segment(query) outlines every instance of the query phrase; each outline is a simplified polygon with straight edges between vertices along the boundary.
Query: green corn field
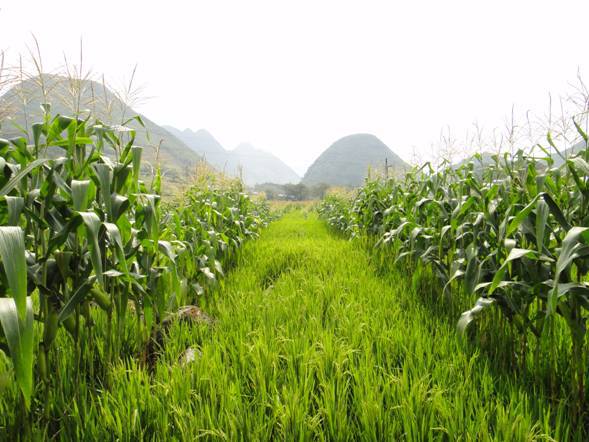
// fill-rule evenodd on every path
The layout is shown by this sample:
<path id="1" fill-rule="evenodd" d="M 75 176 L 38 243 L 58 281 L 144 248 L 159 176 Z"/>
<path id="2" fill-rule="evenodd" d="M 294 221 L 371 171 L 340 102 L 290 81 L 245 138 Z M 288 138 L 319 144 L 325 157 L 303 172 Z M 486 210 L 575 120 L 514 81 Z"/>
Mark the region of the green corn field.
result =
<path id="1" fill-rule="evenodd" d="M 47 104 L 44 120 L 33 125 L 31 135 L 0 141 L 3 174 L 0 236 L 2 349 L 0 410 L 2 439 L 151 439 L 233 438 L 288 439 L 406 439 L 583 440 L 587 435 L 587 312 L 589 308 L 589 228 L 589 148 L 555 165 L 553 156 L 496 156 L 493 165 L 481 168 L 474 161 L 457 168 L 424 166 L 396 179 L 368 181 L 351 196 L 329 196 L 316 208 L 324 222 L 314 217 L 315 206 L 288 205 L 272 215 L 265 204 L 251 201 L 238 182 L 204 176 L 174 201 L 161 201 L 161 173 L 148 177 L 141 172 L 141 148 L 134 144 L 134 129 L 52 114 Z M 363 274 L 353 275 L 354 264 L 361 263 Z"/>
<path id="2" fill-rule="evenodd" d="M 21 137 L 1 140 L 0 312 L 2 335 L 0 422 L 2 439 L 151 439 L 233 438 L 290 439 L 420 439 L 528 439 L 584 440 L 588 433 L 586 323 L 589 307 L 589 148 L 556 164 L 551 155 L 496 156 L 491 166 L 477 167 L 477 159 L 460 167 L 433 168 L 428 164 L 399 178 L 370 180 L 351 196 L 329 196 L 316 208 L 323 221 L 316 219 L 314 206 L 287 205 L 272 215 L 266 204 L 250 200 L 239 182 L 204 175 L 174 201 L 161 201 L 161 171 L 146 177 L 141 166 L 143 148 L 135 145 L 135 131 L 124 125 L 110 126 L 97 120 L 52 115 L 50 105 L 44 105 L 44 118 Z M 353 276 L 349 268 L 362 261 L 362 275 Z M 283 217 L 267 233 L 263 228 L 276 217 Z M 378 305 L 390 304 L 390 317 Z M 434 355 L 445 371 L 435 368 Z M 321 229 L 325 221 L 333 231 Z"/>
<path id="3" fill-rule="evenodd" d="M 384 177 L 367 178 L 359 189 L 330 188 L 322 201 L 270 203 L 237 178 L 230 178 L 202 163 L 170 192 L 158 147 L 138 145 L 139 135 L 149 140 L 147 120 L 134 115 L 115 125 L 88 111 L 64 115 L 45 102 L 39 119 L 18 127 L 19 136 L 0 134 L 0 440 L 329 440 L 407 440 L 586 441 L 589 437 L 589 353 L 587 331 L 589 312 L 589 137 L 575 119 L 571 122 L 582 142 L 579 149 L 564 151 L 548 132 L 544 146 L 495 155 L 490 163 L 479 154 L 460 165 L 426 163 L 391 178 L 386 160 Z"/>
<path id="4" fill-rule="evenodd" d="M 54 403 L 66 399 L 60 394 L 85 384 L 86 391 L 97 393 L 111 382 L 105 370 L 116 361 L 136 360 L 149 369 L 160 351 L 157 338 L 167 320 L 183 306 L 193 304 L 216 284 L 236 261 L 237 251 L 247 239 L 255 237 L 268 220 L 267 208 L 248 199 L 238 182 L 221 186 L 210 183 L 191 187 L 176 204 L 161 203 L 161 176 L 159 170 L 146 182 L 141 175 L 142 147 L 134 145 L 135 131 L 124 126 L 111 127 L 98 121 L 84 120 L 51 114 L 50 105 L 44 105 L 44 120 L 33 124 L 31 134 L 9 140 L 0 139 L 0 191 L 3 201 L 0 208 L 0 257 L 2 262 L 0 316 L 3 333 L 2 349 L 11 361 L 2 362 L 4 380 L 15 387 L 3 391 L 2 402 L 3 429 L 30 436 L 31 419 L 56 420 Z"/>
<path id="5" fill-rule="evenodd" d="M 493 164 L 483 167 L 481 156 L 458 168 L 448 166 L 435 170 L 428 164 L 405 175 L 402 179 L 368 181 L 352 198 L 328 197 L 318 210 L 331 226 L 368 247 L 383 269 L 402 271 L 420 288 L 416 295 L 440 314 L 456 324 L 457 333 L 487 355 L 504 371 L 543 392 L 556 402 L 567 403 L 571 421 L 587 429 L 588 356 L 586 326 L 589 315 L 589 158 L 589 149 L 585 148 L 556 164 L 548 149 L 558 150 L 549 134 L 541 155 L 531 155 L 520 151 L 515 155 L 495 155 Z M 588 139 L 581 126 L 575 125 L 586 146 Z"/>

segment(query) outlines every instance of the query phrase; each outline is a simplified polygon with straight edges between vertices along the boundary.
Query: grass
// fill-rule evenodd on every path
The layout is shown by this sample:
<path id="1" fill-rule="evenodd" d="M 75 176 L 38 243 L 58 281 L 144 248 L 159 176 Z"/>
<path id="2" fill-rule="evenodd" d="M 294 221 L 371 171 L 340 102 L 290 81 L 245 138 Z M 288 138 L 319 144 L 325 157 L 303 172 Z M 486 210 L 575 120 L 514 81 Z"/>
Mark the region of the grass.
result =
<path id="1" fill-rule="evenodd" d="M 450 322 L 435 317 L 427 307 L 415 301 L 417 285 L 402 275 L 381 276 L 360 245 L 332 234 L 315 215 L 293 210 L 264 231 L 260 239 L 246 244 L 237 267 L 201 307 L 216 320 L 214 325 L 175 323 L 169 331 L 164 351 L 152 376 L 130 362 L 110 367 L 109 386 L 98 397 L 95 404 L 74 425 L 65 426 L 61 438 L 139 440 L 192 440 L 196 438 L 242 440 L 434 440 L 564 440 L 576 437 L 564 409 L 551 406 L 548 400 L 528 389 L 522 380 L 495 373 L 490 360 L 462 344 Z M 178 361 L 188 346 L 196 350 L 195 361 L 184 364 Z"/>
<path id="2" fill-rule="evenodd" d="M 95 393 L 110 390 L 110 368 L 133 357 L 151 369 L 155 347 L 166 324 L 179 314 L 178 307 L 192 303 L 203 293 L 207 293 L 234 263 L 238 250 L 247 239 L 257 237 L 260 229 L 267 224 L 268 209 L 263 201 L 253 202 L 245 192 L 241 182 L 220 177 L 211 171 L 201 171 L 180 198 L 161 204 L 161 169 L 157 166 L 153 176 L 144 182 L 141 172 L 142 147 L 134 145 L 136 131 L 120 126 L 105 126 L 102 122 L 50 114 L 46 103 L 43 121 L 32 124 L 32 137 L 0 138 L 0 418 L 0 438 L 4 433 L 27 440 L 35 433 L 50 438 L 84 426 L 75 420 L 91 414 Z"/>
<path id="3" fill-rule="evenodd" d="M 547 134 L 548 148 L 538 144 L 531 149 L 483 158 L 480 154 L 456 168 L 446 163 L 436 168 L 429 163 L 416 167 L 400 178 L 368 180 L 352 195 L 340 197 L 336 195 L 328 195 L 317 209 L 328 223 L 348 236 L 373 244 L 372 253 L 381 258 L 384 266 L 402 272 L 404 278 L 417 275 L 418 279 L 426 279 L 435 289 L 428 292 L 418 291 L 415 300 L 428 294 L 427 305 L 438 304 L 456 324 L 459 332 L 492 358 L 495 365 L 535 383 L 537 389 L 545 389 L 550 397 L 569 404 L 571 420 L 589 436 L 588 370 L 589 338 L 586 325 L 589 318 L 589 226 L 589 150 L 586 145 L 589 138 L 577 122 L 572 120 L 583 142 L 563 154 L 554 143 L 551 134 Z"/>

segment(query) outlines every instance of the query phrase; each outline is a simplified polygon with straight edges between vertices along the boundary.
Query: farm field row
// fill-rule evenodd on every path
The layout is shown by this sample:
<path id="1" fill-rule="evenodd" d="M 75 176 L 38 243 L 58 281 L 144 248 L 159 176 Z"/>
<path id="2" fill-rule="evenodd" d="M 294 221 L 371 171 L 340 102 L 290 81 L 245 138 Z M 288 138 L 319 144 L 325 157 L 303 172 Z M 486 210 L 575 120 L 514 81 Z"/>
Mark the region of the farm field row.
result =
<path id="1" fill-rule="evenodd" d="M 92 437 L 113 437 L 125 440 L 152 437 L 190 439 L 200 436 L 232 440 L 246 438 L 253 440 L 424 440 L 494 440 L 567 439 L 574 436 L 563 409 L 554 409 L 543 395 L 528 389 L 518 380 L 495 369 L 490 359 L 474 350 L 457 337 L 454 323 L 434 314 L 416 295 L 419 285 L 399 274 L 382 274 L 359 242 L 351 242 L 329 231 L 327 225 L 313 214 L 296 209 L 270 225 L 257 240 L 246 244 L 237 266 L 202 307 L 212 319 L 196 326 L 178 322 L 169 329 L 164 354 L 158 361 L 153 378 L 137 368 L 121 365 L 113 367 L 111 392 L 105 392 L 95 415 L 83 424 Z M 195 359 L 188 363 L 181 356 L 188 347 Z"/>
<path id="2" fill-rule="evenodd" d="M 86 421 L 93 418 L 105 393 L 115 394 L 111 369 L 118 364 L 135 365 L 150 373 L 159 355 L 162 337 L 173 321 L 197 313 L 196 300 L 209 293 L 235 262 L 240 247 L 249 239 L 256 237 L 269 218 L 265 203 L 251 200 L 239 182 L 225 179 L 212 172 L 201 173 L 184 192 L 173 200 L 161 201 L 162 174 L 159 166 L 151 176 L 142 172 L 143 147 L 134 145 L 136 132 L 128 127 L 114 126 L 49 113 L 50 105 L 45 105 L 44 120 L 32 125 L 32 137 L 0 138 L 0 439 L 17 440 L 81 440 L 95 435 L 86 432 Z M 103 425 L 104 438 L 110 430 Z"/>

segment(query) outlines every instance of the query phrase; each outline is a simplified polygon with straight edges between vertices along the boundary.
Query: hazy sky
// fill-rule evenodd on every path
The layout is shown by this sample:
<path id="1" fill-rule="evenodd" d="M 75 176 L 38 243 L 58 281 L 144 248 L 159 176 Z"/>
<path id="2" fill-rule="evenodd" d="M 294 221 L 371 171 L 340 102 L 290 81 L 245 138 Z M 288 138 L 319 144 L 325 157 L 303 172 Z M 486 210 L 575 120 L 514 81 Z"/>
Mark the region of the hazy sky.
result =
<path id="1" fill-rule="evenodd" d="M 369 0 L 223 1 L 54 1 L 0 0 L 0 47 L 14 57 L 32 44 L 31 31 L 38 37 L 47 71 L 62 66 L 64 53 L 75 62 L 82 37 L 86 67 L 115 84 L 128 78 L 134 65 L 138 64 L 138 82 L 146 87 L 144 95 L 152 97 L 138 109 L 158 123 L 211 131 L 227 149 L 244 140 L 278 155 L 301 174 L 317 155 L 335 140 L 353 132 L 373 132 L 405 159 L 410 159 L 414 148 L 426 155 L 444 127 L 450 125 L 455 133 L 462 133 L 476 120 L 487 127 L 500 126 L 512 107 L 542 111 L 547 105 L 547 93 L 565 93 L 575 80 L 578 68 L 589 76 L 587 25 L 589 1 L 580 1 L 373 1 Z"/>

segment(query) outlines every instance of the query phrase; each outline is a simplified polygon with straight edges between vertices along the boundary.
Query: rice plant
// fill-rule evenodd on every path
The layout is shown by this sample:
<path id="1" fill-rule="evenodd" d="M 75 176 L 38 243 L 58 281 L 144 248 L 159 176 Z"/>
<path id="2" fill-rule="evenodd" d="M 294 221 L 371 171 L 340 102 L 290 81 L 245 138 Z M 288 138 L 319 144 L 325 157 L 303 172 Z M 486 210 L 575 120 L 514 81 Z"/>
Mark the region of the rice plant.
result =
<path id="1" fill-rule="evenodd" d="M 44 104 L 42 120 L 31 125 L 31 132 L 8 140 L 0 138 L 0 323 L 3 329 L 0 344 L 10 357 L 19 395 L 15 428 L 28 429 L 30 418 L 51 420 L 52 401 L 64 388 L 60 362 L 65 354 L 74 368 L 72 383 L 90 382 L 96 392 L 108 384 L 105 368 L 120 360 L 134 359 L 146 364 L 153 349 L 153 336 L 162 322 L 182 306 L 197 303 L 200 296 L 216 283 L 234 262 L 237 251 L 245 240 L 254 237 L 266 223 L 268 214 L 264 206 L 251 201 L 238 182 L 220 186 L 210 182 L 195 185 L 172 203 L 161 203 L 161 173 L 158 167 L 153 177 L 145 176 L 141 170 L 142 147 L 135 145 L 135 131 L 125 124 L 112 126 L 100 121 L 51 114 L 51 105 Z M 68 334 L 67 344 L 55 345 L 59 334 Z M 129 119 L 142 125 L 141 118 Z"/>
<path id="2" fill-rule="evenodd" d="M 403 179 L 367 182 L 351 200 L 327 198 L 320 209 L 325 219 L 334 227 L 356 237 L 368 238 L 383 259 L 409 272 L 425 267 L 433 276 L 437 287 L 435 304 L 462 307 L 463 313 L 455 319 L 462 334 L 473 334 L 468 329 L 479 323 L 480 329 L 476 339 L 507 366 L 518 366 L 522 372 L 533 371 L 537 383 L 546 383 L 555 397 L 570 397 L 576 419 L 587 421 L 586 403 L 587 353 L 586 323 L 589 313 L 589 149 L 585 148 L 567 158 L 561 155 L 549 133 L 546 141 L 558 153 L 556 159 L 543 147 L 541 155 L 528 154 L 520 150 L 514 155 L 495 155 L 492 165 L 484 164 L 480 155 L 459 168 L 446 164 L 435 171 L 429 163 L 407 174 Z M 586 147 L 588 138 L 580 126 L 575 125 Z M 560 389 L 562 379 L 568 379 L 569 386 Z"/>

